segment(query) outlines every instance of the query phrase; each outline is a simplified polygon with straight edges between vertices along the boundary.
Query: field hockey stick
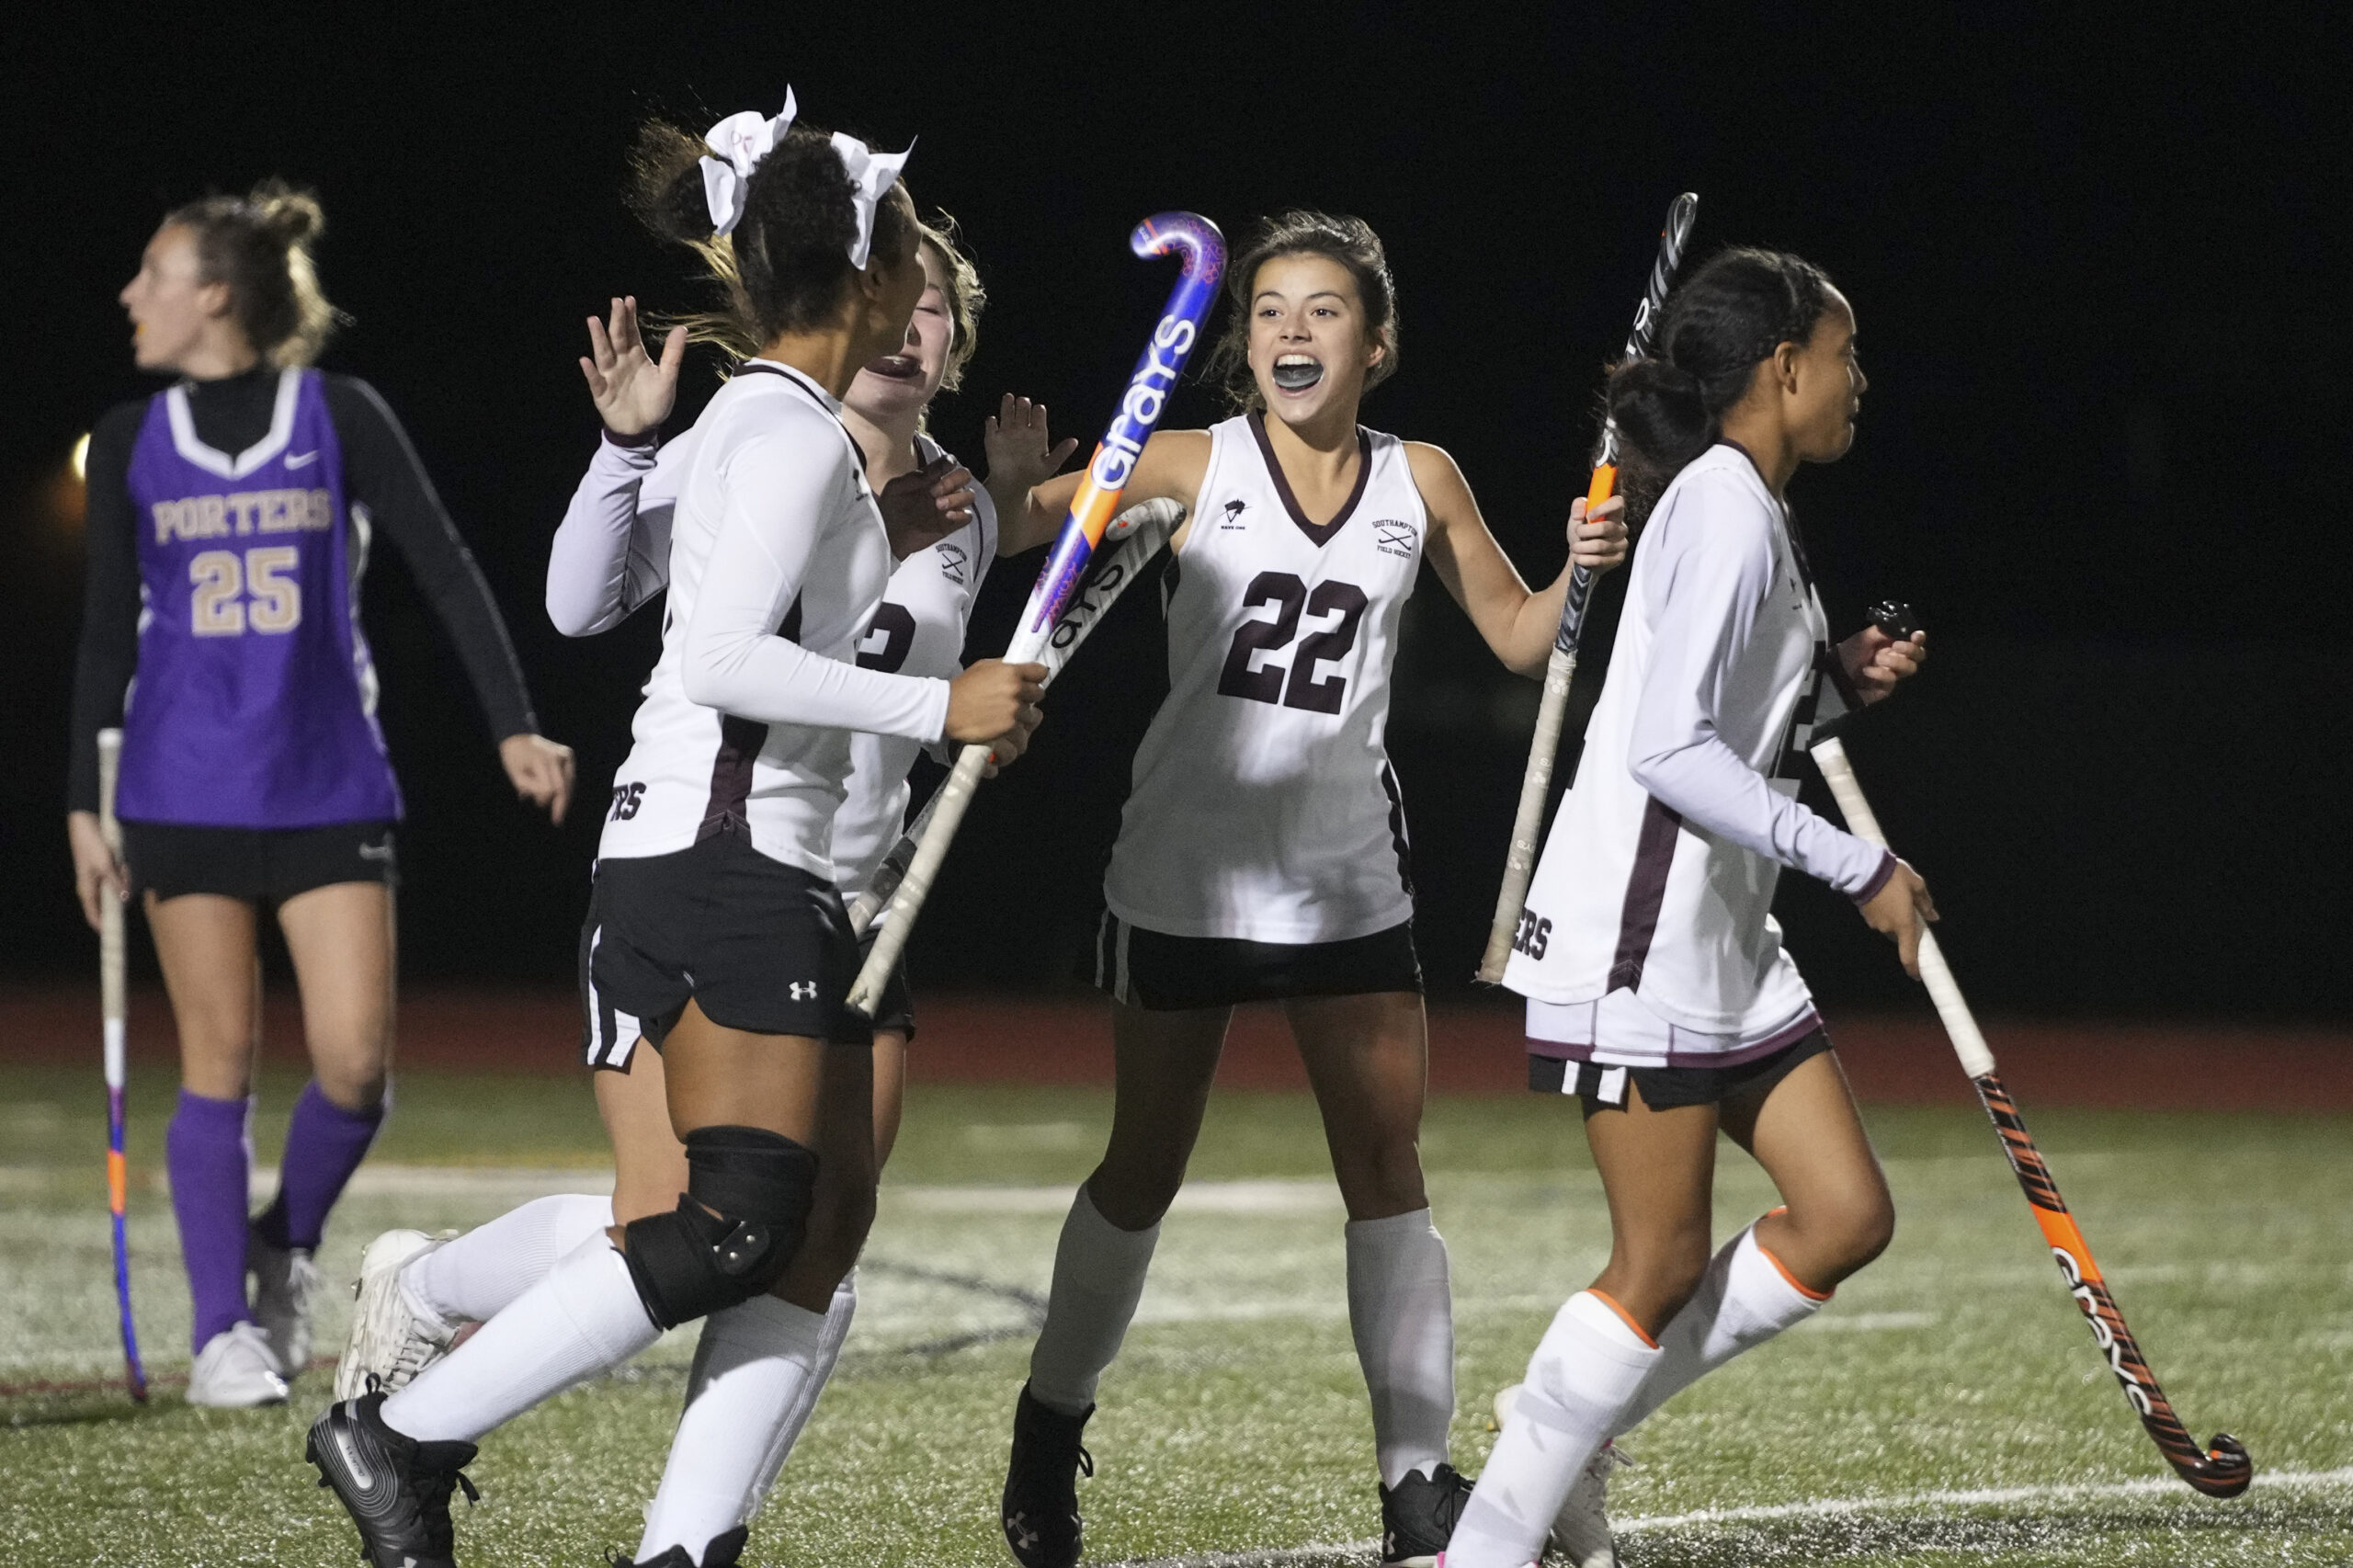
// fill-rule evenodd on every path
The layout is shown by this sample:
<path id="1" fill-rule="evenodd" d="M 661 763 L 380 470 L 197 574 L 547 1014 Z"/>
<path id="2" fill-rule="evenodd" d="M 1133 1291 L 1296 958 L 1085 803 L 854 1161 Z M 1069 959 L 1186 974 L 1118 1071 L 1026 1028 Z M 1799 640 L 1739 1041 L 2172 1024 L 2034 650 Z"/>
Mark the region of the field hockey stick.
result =
<path id="1" fill-rule="evenodd" d="M 1136 580 L 1185 519 L 1187 508 L 1172 498 L 1157 497 L 1125 510 L 1108 528 L 1069 608 L 1057 621 L 1040 661 L 1048 670 L 1043 684 L 1048 687 L 1124 590 Z M 861 939 L 901 882 L 931 822 L 939 797 L 936 791 L 879 865 L 870 886 L 850 903 L 848 913 L 851 933 Z"/>
<path id="2" fill-rule="evenodd" d="M 1577 564 L 1573 569 L 1554 642 L 1547 665 L 1542 696 L 1517 808 L 1506 864 L 1477 980 L 1486 983 L 1500 983 L 1516 939 L 1540 844 L 1540 829 L 1596 574 Z M 1621 358 L 1630 362 L 1646 353 L 1696 217 L 1697 194 L 1686 191 L 1671 204 L 1654 264 Z M 1597 447 L 1587 495 L 1587 516 L 1614 494 L 1620 439 L 1614 418 L 1606 417 Z"/>
<path id="3" fill-rule="evenodd" d="M 1183 267 L 1104 437 L 1092 456 L 1004 659 L 1016 664 L 1037 661 L 1077 589 L 1153 428 L 1156 426 L 1213 304 L 1226 259 L 1224 240 L 1214 223 L 1197 214 L 1172 210 L 1145 219 L 1131 234 L 1131 249 L 1141 257 L 1179 253 Z M 889 903 L 887 919 L 847 998 L 849 1006 L 870 1017 L 990 757 L 988 744 L 967 744 L 938 795 L 932 821 Z"/>
<path id="4" fill-rule="evenodd" d="M 1996 1074 L 1995 1059 L 1930 930 L 1921 929 L 1917 957 L 1922 978 L 1949 1038 L 1991 1119 L 2063 1278 L 2126 1398 L 2166 1460 L 2188 1485 L 2210 1497 L 2232 1497 L 2247 1490 L 2253 1476 L 2252 1460 L 2242 1442 L 2220 1432 L 2201 1449 L 2165 1397 L 2010 1095 Z M 1887 839 L 1865 797 L 1841 741 L 1831 735 L 1809 747 L 1851 831 L 1868 842 L 1885 849 Z M 1898 605 L 1875 608 L 1874 618 L 1892 637 L 1910 635 L 1909 614 Z"/>
<path id="5" fill-rule="evenodd" d="M 127 1192 L 126 1127 L 126 958 L 123 906 L 109 887 L 99 890 L 104 1072 L 108 1098 L 108 1185 L 111 1220 L 113 1266 L 129 1392 L 136 1403 L 147 1400 L 146 1380 L 137 1342 L 130 1287 L 126 1228 Z M 121 833 L 114 810 L 123 734 L 118 728 L 98 733 L 101 835 L 119 865 L 121 858 Z"/>

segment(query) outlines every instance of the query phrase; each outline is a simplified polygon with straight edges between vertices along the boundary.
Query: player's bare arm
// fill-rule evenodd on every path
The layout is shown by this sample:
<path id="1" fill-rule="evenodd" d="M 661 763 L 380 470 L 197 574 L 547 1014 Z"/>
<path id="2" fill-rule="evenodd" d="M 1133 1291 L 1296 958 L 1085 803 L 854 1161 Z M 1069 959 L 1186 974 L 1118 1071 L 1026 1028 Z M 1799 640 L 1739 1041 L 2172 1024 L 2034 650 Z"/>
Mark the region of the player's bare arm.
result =
<path id="1" fill-rule="evenodd" d="M 1409 464 L 1429 517 L 1428 560 L 1451 596 L 1461 606 L 1496 656 L 1509 668 L 1530 678 L 1541 676 L 1558 623 L 1572 569 L 1578 564 L 1598 574 L 1623 562 L 1629 548 L 1621 499 L 1614 496 L 1587 518 L 1583 496 L 1572 502 L 1568 526 L 1572 562 L 1547 589 L 1532 593 L 1495 540 L 1458 465 L 1445 450 L 1427 443 L 1406 442 Z"/>
<path id="2" fill-rule="evenodd" d="M 1198 430 L 1157 431 L 1147 440 L 1120 497 L 1122 507 L 1162 497 L 1176 500 L 1191 514 L 1207 471 L 1211 446 L 1210 432 Z M 1020 515 L 1025 544 L 1013 543 L 1015 530 L 1010 513 L 1003 526 L 1001 553 L 1007 554 L 1051 540 L 1085 478 L 1085 469 L 1056 476 L 1030 489 Z M 1190 527 L 1189 519 L 1172 538 L 1171 551 L 1181 552 Z"/>

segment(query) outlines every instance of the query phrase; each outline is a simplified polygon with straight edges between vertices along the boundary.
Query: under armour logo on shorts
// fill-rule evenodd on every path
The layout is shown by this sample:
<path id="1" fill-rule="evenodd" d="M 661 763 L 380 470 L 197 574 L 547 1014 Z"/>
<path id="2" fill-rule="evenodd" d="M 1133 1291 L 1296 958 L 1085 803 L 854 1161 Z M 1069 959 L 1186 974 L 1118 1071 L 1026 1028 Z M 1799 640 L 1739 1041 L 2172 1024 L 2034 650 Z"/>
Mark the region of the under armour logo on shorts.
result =
<path id="1" fill-rule="evenodd" d="M 789 989 L 791 998 L 796 1001 L 812 1001 L 816 999 L 819 994 L 819 985 L 813 982 L 796 982 L 790 983 Z"/>

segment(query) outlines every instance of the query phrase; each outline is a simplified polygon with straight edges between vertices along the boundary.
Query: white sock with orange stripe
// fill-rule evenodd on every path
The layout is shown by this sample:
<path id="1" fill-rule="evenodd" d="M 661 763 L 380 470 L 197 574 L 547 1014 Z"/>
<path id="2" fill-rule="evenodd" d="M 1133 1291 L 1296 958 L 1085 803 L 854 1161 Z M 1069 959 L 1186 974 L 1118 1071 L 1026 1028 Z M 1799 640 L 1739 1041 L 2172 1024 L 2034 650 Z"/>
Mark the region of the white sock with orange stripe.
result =
<path id="1" fill-rule="evenodd" d="M 1588 1290 L 1572 1297 L 1561 1309 L 1532 1356 L 1512 1420 L 1506 1426 L 1457 1524 L 1443 1558 L 1447 1568 L 1519 1568 L 1540 1561 L 1552 1523 L 1575 1479 L 1617 1427 L 1626 1406 L 1635 1398 L 1664 1354 L 1608 1296 Z"/>
<path id="2" fill-rule="evenodd" d="M 1813 1315 L 1830 1296 L 1803 1287 L 1756 1238 L 1754 1224 L 1726 1244 L 1713 1257 L 1696 1293 L 1661 1333 L 1659 1360 L 1611 1432 L 1613 1437 L 1631 1430 L 1675 1394 L 1728 1361 Z"/>

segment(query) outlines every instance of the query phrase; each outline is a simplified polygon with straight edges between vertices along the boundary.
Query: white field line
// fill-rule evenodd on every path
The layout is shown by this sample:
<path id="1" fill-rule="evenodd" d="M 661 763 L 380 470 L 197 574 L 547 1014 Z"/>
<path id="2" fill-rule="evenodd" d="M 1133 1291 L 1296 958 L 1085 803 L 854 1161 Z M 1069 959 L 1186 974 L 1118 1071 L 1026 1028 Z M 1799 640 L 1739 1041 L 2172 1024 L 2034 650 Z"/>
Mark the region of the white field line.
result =
<path id="1" fill-rule="evenodd" d="M 2092 1500 L 2164 1494 L 2192 1495 L 2181 1482 L 2172 1477 L 2149 1477 L 2126 1482 L 1915 1492 L 1880 1497 L 1815 1500 L 1790 1504 L 1700 1510 L 1674 1515 L 1636 1517 L 1618 1522 L 1618 1532 L 1654 1531 L 1797 1517 L 1832 1517 L 1872 1512 Z M 2323 1471 L 2257 1471 L 2253 1483 L 2255 1488 L 2325 1489 L 2353 1486 L 2353 1466 Z"/>
<path id="2" fill-rule="evenodd" d="M 1702 1510 L 1620 1520 L 1614 1528 L 1620 1535 L 1792 1518 L 1833 1517 L 1881 1512 L 2110 1499 L 2166 1494 L 2191 1495 L 2177 1479 L 2151 1477 L 2126 1482 L 1917 1492 L 1878 1497 L 1820 1499 L 1788 1504 Z M 1269 1568 L 1285 1563 L 1361 1557 L 1379 1550 L 1378 1539 L 1257 1551 L 1183 1555 L 1112 1563 L 1106 1568 Z M 2257 1489 L 2319 1490 L 2353 1486 L 2353 1466 L 2324 1471 L 2262 1471 L 2253 1484 Z"/>

